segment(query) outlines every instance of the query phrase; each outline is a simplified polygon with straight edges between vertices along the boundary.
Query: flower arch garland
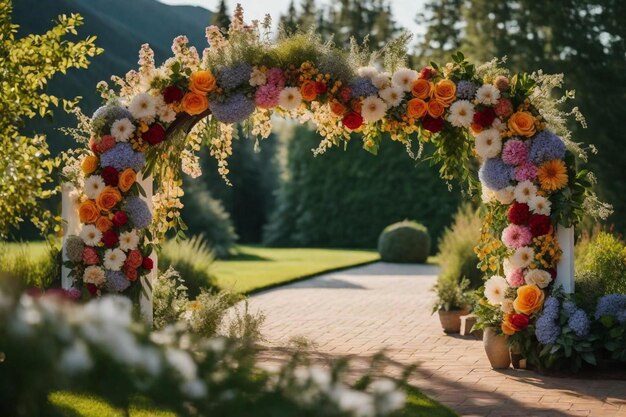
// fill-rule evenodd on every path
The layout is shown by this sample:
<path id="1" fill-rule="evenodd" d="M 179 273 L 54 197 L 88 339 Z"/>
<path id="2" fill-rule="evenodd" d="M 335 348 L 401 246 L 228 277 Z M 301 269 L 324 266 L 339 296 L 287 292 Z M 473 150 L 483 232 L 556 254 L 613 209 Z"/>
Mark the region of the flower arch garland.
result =
<path id="1" fill-rule="evenodd" d="M 505 333 L 512 334 L 527 327 L 542 308 L 546 292 L 553 284 L 561 251 L 556 236 L 556 225 L 570 226 L 578 222 L 585 211 L 608 213 L 592 192 L 593 176 L 585 170 L 577 171 L 577 161 L 586 161 L 586 151 L 571 141 L 565 118 L 571 115 L 585 123 L 576 109 L 567 114 L 556 108 L 566 99 L 553 99 L 551 90 L 562 86 L 562 77 L 533 73 L 510 74 L 497 59 L 475 68 L 460 52 L 453 55 L 453 62 L 440 66 L 434 63 L 417 71 L 404 67 L 404 47 L 409 38 L 405 35 L 371 56 L 355 45 L 348 54 L 308 34 L 282 36 L 276 44 L 269 41 L 270 19 L 245 25 L 240 6 L 228 31 L 209 26 L 206 35 L 210 45 L 201 56 L 181 35 L 172 44 L 173 57 L 156 67 L 152 50 L 145 44 L 140 50 L 139 69 L 128 72 L 124 78 L 112 77 L 116 91 L 103 81 L 97 86 L 105 103 L 90 118 L 78 113 L 79 127 L 67 131 L 87 146 L 71 153 L 63 175 L 75 188 L 71 196 L 80 224 L 64 240 L 65 267 L 70 270 L 72 285 L 92 297 L 107 291 L 137 294 L 142 286 L 149 291 L 149 277 L 155 265 L 151 255 L 170 227 L 185 228 L 179 219 L 181 189 L 180 170 L 194 177 L 200 175 L 196 151 L 206 144 L 226 179 L 235 123 L 241 123 L 251 135 L 263 139 L 270 135 L 273 115 L 291 118 L 301 123 L 312 122 L 323 139 L 314 153 L 319 154 L 358 133 L 366 150 L 376 154 L 385 136 L 405 144 L 411 157 L 419 156 L 424 142 L 434 143 L 432 160 L 439 165 L 443 180 L 459 179 L 470 192 L 479 188 L 475 176 L 475 159 L 481 163 L 478 175 L 488 213 L 477 250 L 483 272 L 494 275 L 485 282 L 485 305 Z M 153 177 L 157 186 L 156 195 L 146 202 L 146 191 L 151 192 Z M 372 66 L 370 62 L 384 62 L 384 68 Z"/>

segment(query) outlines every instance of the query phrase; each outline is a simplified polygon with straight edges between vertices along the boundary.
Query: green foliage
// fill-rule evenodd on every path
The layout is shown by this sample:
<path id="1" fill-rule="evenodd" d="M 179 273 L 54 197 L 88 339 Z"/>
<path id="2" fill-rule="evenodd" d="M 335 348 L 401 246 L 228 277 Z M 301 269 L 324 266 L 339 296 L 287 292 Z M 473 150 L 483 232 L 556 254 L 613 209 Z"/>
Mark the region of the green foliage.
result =
<path id="1" fill-rule="evenodd" d="M 437 296 L 437 299 L 433 307 L 433 313 L 440 310 L 447 311 L 462 310 L 468 306 L 470 302 L 470 298 L 467 292 L 470 283 L 466 278 L 459 281 L 451 279 L 443 279 L 439 278 L 434 288 Z"/>
<path id="2" fill-rule="evenodd" d="M 626 322 L 621 323 L 612 316 L 603 316 L 595 323 L 595 330 L 599 333 L 598 342 L 612 360 L 618 361 L 626 363 Z"/>
<path id="3" fill-rule="evenodd" d="M 430 238 L 427 227 L 414 221 L 405 220 L 388 226 L 381 232 L 378 242 L 378 250 L 382 261 L 388 262 L 407 263 L 425 263 L 430 252 Z"/>
<path id="4" fill-rule="evenodd" d="M 32 248 L 25 244 L 14 245 L 10 246 L 0 242 L 0 275 L 5 275 L 23 278 L 22 285 L 44 289 L 48 288 L 55 282 L 59 280 L 60 276 L 60 250 L 50 241 L 48 251 L 40 256 L 34 256 Z"/>
<path id="5" fill-rule="evenodd" d="M 199 295 L 202 289 L 211 289 L 215 287 L 215 279 L 210 271 L 214 258 L 209 246 L 202 236 L 194 236 L 187 240 L 175 241 L 177 240 L 169 240 L 162 245 L 158 260 L 160 269 L 164 270 L 171 267 L 178 271 L 188 291 L 189 296 L 192 300 Z"/>
<path id="6" fill-rule="evenodd" d="M 216 294 L 212 294 L 203 290 L 196 298 L 196 299 L 188 304 L 185 318 L 191 331 L 196 334 L 208 337 L 217 335 L 224 318 L 228 309 L 241 299 L 241 296 L 229 291 L 221 291 Z"/>
<path id="7" fill-rule="evenodd" d="M 438 245 L 439 249 L 438 257 L 441 269 L 440 274 L 440 279 L 460 282 L 463 278 L 467 278 L 470 283 L 470 288 L 474 289 L 482 286 L 483 274 L 478 267 L 479 260 L 474 250 L 474 248 L 480 239 L 482 220 L 478 211 L 474 209 L 471 205 L 466 203 L 462 205 L 454 216 L 452 225 L 445 230 L 441 237 Z"/>
<path id="8" fill-rule="evenodd" d="M 597 280 L 597 286 L 595 286 L 594 293 L 598 295 L 603 295 L 613 293 L 626 293 L 626 246 L 622 240 L 611 234 L 606 232 L 600 232 L 594 236 L 590 237 L 588 242 L 585 242 L 585 237 L 579 245 L 581 249 L 577 251 L 576 264 L 576 269 L 578 277 L 577 281 L 582 283 L 583 287 L 592 279 Z"/>
<path id="9" fill-rule="evenodd" d="M 153 327 L 157 330 L 163 329 L 168 325 L 173 324 L 181 320 L 189 302 L 187 294 L 187 288 L 179 273 L 171 266 L 164 272 L 159 271 L 156 279 L 154 283 L 153 298 Z"/>

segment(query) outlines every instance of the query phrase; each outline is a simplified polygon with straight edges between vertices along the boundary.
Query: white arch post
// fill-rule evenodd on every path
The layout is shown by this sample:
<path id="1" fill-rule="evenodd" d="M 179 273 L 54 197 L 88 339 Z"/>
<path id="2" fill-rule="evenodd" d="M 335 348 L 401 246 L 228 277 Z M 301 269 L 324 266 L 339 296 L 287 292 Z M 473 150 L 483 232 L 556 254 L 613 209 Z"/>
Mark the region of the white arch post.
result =
<path id="1" fill-rule="evenodd" d="M 562 255 L 557 265 L 557 270 L 556 285 L 562 287 L 565 293 L 573 293 L 575 288 L 574 275 L 574 227 L 566 227 L 559 225 L 557 228 L 557 239 L 562 251 Z"/>

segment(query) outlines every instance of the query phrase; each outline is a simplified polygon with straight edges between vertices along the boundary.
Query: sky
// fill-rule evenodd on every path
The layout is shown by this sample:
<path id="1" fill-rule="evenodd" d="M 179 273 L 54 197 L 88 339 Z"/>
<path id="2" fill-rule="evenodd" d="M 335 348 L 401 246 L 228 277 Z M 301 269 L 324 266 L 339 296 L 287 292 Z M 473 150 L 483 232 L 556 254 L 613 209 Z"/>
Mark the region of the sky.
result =
<path id="1" fill-rule="evenodd" d="M 244 9 L 244 15 L 247 22 L 256 19 L 261 20 L 268 12 L 276 23 L 281 13 L 283 15 L 289 6 L 290 0 L 227 0 L 230 12 L 232 12 L 237 3 L 241 3 Z M 426 0 L 390 0 L 395 20 L 403 27 L 415 34 L 423 33 L 414 21 L 416 15 L 423 7 Z M 158 0 L 164 3 L 179 5 L 194 5 L 201 6 L 210 10 L 216 10 L 219 0 Z M 322 5 L 332 3 L 328 0 L 317 0 L 316 3 Z M 300 3 L 300 0 L 295 0 L 296 5 Z"/>

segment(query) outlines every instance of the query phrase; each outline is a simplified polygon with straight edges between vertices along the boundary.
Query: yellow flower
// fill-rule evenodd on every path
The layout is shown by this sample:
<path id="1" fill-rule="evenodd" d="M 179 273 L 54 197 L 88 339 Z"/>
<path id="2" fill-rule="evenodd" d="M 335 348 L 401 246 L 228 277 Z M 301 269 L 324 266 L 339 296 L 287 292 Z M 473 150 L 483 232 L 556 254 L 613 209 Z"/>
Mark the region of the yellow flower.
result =
<path id="1" fill-rule="evenodd" d="M 567 169 L 565 163 L 561 160 L 553 160 L 544 163 L 538 168 L 537 175 L 542 189 L 548 191 L 556 191 L 561 189 L 567 185 L 568 181 Z"/>
<path id="2" fill-rule="evenodd" d="M 87 175 L 92 173 L 97 169 L 98 163 L 98 159 L 99 158 L 94 155 L 87 155 L 83 160 L 81 166 L 83 172 Z"/>

